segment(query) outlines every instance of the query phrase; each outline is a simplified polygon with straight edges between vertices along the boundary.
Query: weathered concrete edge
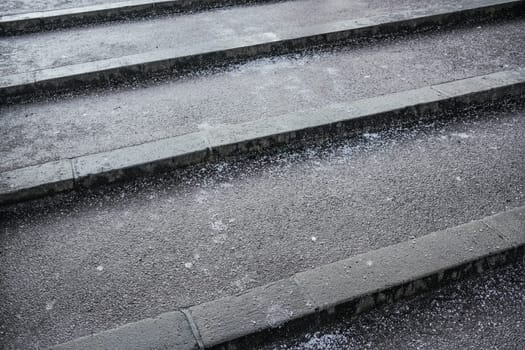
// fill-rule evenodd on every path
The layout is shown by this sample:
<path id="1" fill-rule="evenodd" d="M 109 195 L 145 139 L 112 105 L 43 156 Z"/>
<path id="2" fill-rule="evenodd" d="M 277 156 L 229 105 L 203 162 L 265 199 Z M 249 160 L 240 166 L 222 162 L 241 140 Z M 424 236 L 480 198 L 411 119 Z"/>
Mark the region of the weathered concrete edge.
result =
<path id="1" fill-rule="evenodd" d="M 97 333 L 77 339 L 71 342 L 52 347 L 56 350 L 61 349 L 89 350 L 94 349 L 129 350 L 160 349 L 195 350 L 200 349 L 194 336 L 190 325 L 184 313 L 179 311 L 165 313 L 152 318 L 145 319 L 135 322 L 126 324 L 114 329 Z"/>
<path id="2" fill-rule="evenodd" d="M 60 29 L 100 22 L 145 17 L 161 14 L 183 12 L 193 12 L 207 9 L 255 3 L 275 2 L 280 0 L 159 0 L 129 0 L 115 3 L 101 4 L 74 8 L 58 9 L 27 13 L 23 13 L 0 16 L 0 36 L 16 35 L 56 29 Z"/>
<path id="3" fill-rule="evenodd" d="M 18 169 L 11 171 L 0 173 L 0 205 L 5 204 L 18 202 L 46 196 L 61 192 L 72 190 L 75 185 L 72 165 L 69 159 L 54 161 Z"/>
<path id="4" fill-rule="evenodd" d="M 504 71 L 366 99 L 330 105 L 324 108 L 296 112 L 270 119 L 223 126 L 207 131 L 202 131 L 94 154 L 22 168 L 0 173 L 0 205 L 9 204 L 83 187 L 88 187 L 195 164 L 247 154 L 273 147 L 294 143 L 306 138 L 320 138 L 325 136 L 351 134 L 364 129 L 427 118 L 446 112 L 486 103 L 508 97 L 520 97 L 525 94 L 525 68 L 508 71 Z"/>
<path id="5" fill-rule="evenodd" d="M 276 32 L 274 40 L 269 40 L 264 36 L 255 36 L 238 40 L 227 40 L 223 42 L 213 42 L 197 48 L 180 48 L 158 52 L 152 52 L 115 58 L 0 77 L 0 102 L 16 102 L 34 94 L 49 93 L 84 86 L 102 86 L 111 82 L 123 82 L 140 77 L 146 78 L 153 75 L 167 72 L 192 70 L 246 60 L 267 55 L 282 54 L 312 47 L 353 39 L 407 31 L 434 26 L 450 25 L 468 20 L 478 21 L 503 14 L 517 16 L 525 13 L 525 0 L 473 0 L 470 4 L 462 4 L 435 9 L 420 9 L 361 19 L 333 22 L 283 33 Z"/>
<path id="6" fill-rule="evenodd" d="M 233 345 L 242 348 L 256 343 L 273 334 L 280 334 L 320 323 L 330 318 L 334 312 L 355 315 L 377 306 L 437 288 L 471 274 L 479 274 L 487 269 L 525 258 L 525 207 L 520 207 L 496 215 L 359 255 L 307 271 L 298 273 L 289 278 L 258 287 L 240 295 L 226 297 L 182 310 L 189 318 L 177 318 L 182 324 L 170 336 L 166 335 L 164 342 L 168 344 L 179 344 L 182 336 L 187 346 L 180 349 L 196 349 L 198 342 L 206 348 L 228 348 Z M 130 344 L 128 337 L 135 335 L 121 331 L 138 329 L 145 339 L 155 339 L 150 335 L 158 333 L 151 318 L 53 347 L 50 349 L 101 349 L 119 343 Z M 329 291 L 327 301 L 315 295 L 321 289 Z M 172 319 L 182 311 L 161 314 L 161 317 Z M 190 327 L 195 328 L 193 341 L 187 341 Z M 142 349 L 159 348 L 158 341 L 150 346 L 142 345 Z M 324 281 L 335 282 L 327 285 Z"/>

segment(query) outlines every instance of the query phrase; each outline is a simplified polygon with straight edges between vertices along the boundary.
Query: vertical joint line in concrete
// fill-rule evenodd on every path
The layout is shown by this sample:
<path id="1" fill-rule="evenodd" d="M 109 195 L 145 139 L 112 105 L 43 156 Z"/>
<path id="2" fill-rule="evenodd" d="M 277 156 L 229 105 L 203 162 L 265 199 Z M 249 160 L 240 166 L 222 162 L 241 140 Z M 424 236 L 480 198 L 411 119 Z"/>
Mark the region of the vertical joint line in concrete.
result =
<path id="1" fill-rule="evenodd" d="M 199 349 L 204 350 L 205 348 L 202 338 L 196 324 L 195 323 L 192 317 L 191 313 L 189 309 L 181 309 L 180 311 L 184 314 L 190 326 L 193 335 L 196 341 L 199 348 Z"/>
<path id="2" fill-rule="evenodd" d="M 205 142 L 205 144 L 207 148 L 211 155 L 212 149 L 212 148 L 209 137 L 209 131 L 207 130 L 203 130 L 202 132 L 202 136 Z"/>
<path id="3" fill-rule="evenodd" d="M 441 85 L 439 84 L 437 85 L 431 85 L 430 88 L 431 89 L 440 95 L 446 97 L 451 98 L 456 97 L 456 96 L 449 94 L 445 92 L 439 90 L 434 87 Z"/>
<path id="4" fill-rule="evenodd" d="M 482 223 L 490 229 L 494 231 L 502 240 L 507 241 L 508 241 L 508 237 L 502 232 L 496 228 L 483 221 L 481 221 Z"/>
<path id="5" fill-rule="evenodd" d="M 295 273 L 290 279 L 298 288 L 299 290 L 303 295 L 307 301 L 308 303 L 312 303 L 314 307 L 316 312 L 317 312 L 321 311 L 319 306 L 319 302 L 312 297 L 308 292 L 307 289 L 302 286 L 296 279 Z"/>
<path id="6" fill-rule="evenodd" d="M 68 161 L 71 171 L 73 186 L 73 188 L 76 187 L 77 181 L 75 174 L 73 163 L 73 158 L 68 158 Z"/>

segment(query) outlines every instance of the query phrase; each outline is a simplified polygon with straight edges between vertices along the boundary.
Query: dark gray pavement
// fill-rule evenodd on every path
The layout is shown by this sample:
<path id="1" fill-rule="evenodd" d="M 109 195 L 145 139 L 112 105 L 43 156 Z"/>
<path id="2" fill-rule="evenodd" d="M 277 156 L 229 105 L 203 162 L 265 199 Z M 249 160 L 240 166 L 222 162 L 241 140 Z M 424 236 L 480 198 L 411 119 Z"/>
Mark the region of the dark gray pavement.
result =
<path id="1" fill-rule="evenodd" d="M 356 139 L 269 155 L 246 161 L 232 161 L 191 168 L 154 179 L 142 180 L 92 191 L 64 195 L 0 209 L 0 316 L 0 342 L 8 349 L 33 349 L 63 342 L 132 321 L 244 291 L 310 268 L 470 221 L 525 204 L 525 111 L 511 107 L 507 112 L 474 112 L 457 114 L 457 120 L 380 133 L 367 133 Z"/>
<path id="2" fill-rule="evenodd" d="M 175 15 L 136 21 L 126 21 L 58 31 L 3 38 L 0 50 L 0 76 L 22 73 L 56 67 L 173 48 L 185 52 L 184 48 L 207 47 L 206 43 L 235 42 L 239 46 L 247 45 L 255 38 L 274 40 L 282 33 L 294 32 L 298 28 L 307 28 L 326 23 L 359 18 L 424 7 L 442 7 L 447 4 L 455 4 L 458 0 L 433 0 L 423 5 L 417 0 L 382 0 L 360 1 L 329 0 L 321 2 L 314 0 L 299 0 L 249 6 L 234 7 L 186 15 Z"/>
<path id="3" fill-rule="evenodd" d="M 401 302 L 352 318 L 341 317 L 330 325 L 292 336 L 261 346 L 258 350 L 322 350 L 377 349 L 435 350 L 456 349 L 485 349 L 516 350 L 525 348 L 525 265 L 516 263 L 510 266 L 489 272 L 479 277 L 469 279 L 431 293 L 406 301 Z"/>
<path id="4" fill-rule="evenodd" d="M 205 72 L 184 78 L 145 85 L 98 91 L 44 101 L 0 107 L 2 126 L 0 131 L 0 172 L 54 160 L 99 152 L 224 125 L 268 118 L 295 111 L 321 107 L 333 102 L 345 102 L 503 70 L 525 67 L 525 35 L 523 20 L 512 20 L 500 23 L 389 39 L 353 47 L 311 52 L 304 55 L 263 59 L 217 72 Z"/>

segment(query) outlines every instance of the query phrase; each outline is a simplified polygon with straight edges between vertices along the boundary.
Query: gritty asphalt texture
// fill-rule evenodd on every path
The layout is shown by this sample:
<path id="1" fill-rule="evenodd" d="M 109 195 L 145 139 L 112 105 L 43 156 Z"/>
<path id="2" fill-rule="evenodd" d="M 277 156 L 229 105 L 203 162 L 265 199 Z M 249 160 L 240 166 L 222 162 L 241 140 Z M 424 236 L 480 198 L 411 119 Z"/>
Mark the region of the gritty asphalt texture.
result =
<path id="1" fill-rule="evenodd" d="M 0 107 L 0 132 L 0 172 L 53 160 L 99 152 L 228 124 L 273 117 L 290 112 L 311 108 L 323 107 L 330 103 L 343 102 L 426 86 L 438 83 L 525 66 L 525 34 L 523 20 L 513 20 L 494 24 L 392 38 L 344 48 L 312 52 L 302 55 L 263 59 L 215 72 L 204 72 L 184 78 L 140 86 L 136 85 L 112 90 L 101 90 L 70 97 L 64 96 L 46 101 Z"/>
<path id="2" fill-rule="evenodd" d="M 34 349 L 57 343 L 171 310 L 242 292 L 310 268 L 470 221 L 525 204 L 525 110 L 510 106 L 506 112 L 461 112 L 452 120 L 375 133 L 370 131 L 359 137 L 259 156 L 250 160 L 221 162 L 173 172 L 157 178 L 152 178 L 0 208 L 0 311 L 0 342 L 8 349 Z"/>
<path id="3" fill-rule="evenodd" d="M 328 0 L 321 2 L 314 0 L 301 0 L 248 6 L 234 7 L 186 15 L 174 15 L 143 20 L 115 22 L 79 28 L 72 28 L 65 30 L 3 38 L 0 48 L 0 76 L 98 60 L 172 48 L 201 47 L 203 43 L 236 39 L 242 43 L 242 39 L 262 35 L 263 38 L 275 39 L 274 32 L 291 31 L 297 28 L 330 22 L 386 14 L 398 10 L 416 9 L 422 7 L 419 0 L 374 0 L 362 1 Z M 452 0 L 433 0 L 423 6 L 428 7 L 457 2 Z"/>
<path id="4" fill-rule="evenodd" d="M 452 349 L 485 349 L 516 350 L 525 348 L 525 267 L 523 263 L 516 263 L 507 267 L 492 271 L 478 277 L 469 279 L 410 300 L 396 303 L 353 318 L 341 317 L 328 326 L 313 328 L 307 332 L 264 344 L 257 350 L 333 350 L 384 349 L 429 350 Z"/>

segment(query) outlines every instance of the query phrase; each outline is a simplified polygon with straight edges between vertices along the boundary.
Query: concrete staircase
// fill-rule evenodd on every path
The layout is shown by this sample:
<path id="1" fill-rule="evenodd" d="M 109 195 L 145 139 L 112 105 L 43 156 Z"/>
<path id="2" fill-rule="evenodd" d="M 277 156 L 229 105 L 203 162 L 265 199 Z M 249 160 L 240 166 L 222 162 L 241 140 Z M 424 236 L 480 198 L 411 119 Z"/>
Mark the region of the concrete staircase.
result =
<path id="1" fill-rule="evenodd" d="M 0 342 L 8 349 L 54 348 L 59 349 L 192 349 L 218 347 L 258 348 L 269 338 L 324 323 L 338 313 L 355 314 L 523 259 L 525 239 L 525 158 L 524 123 L 525 63 L 524 1 L 484 0 L 422 2 L 411 0 L 374 1 L 306 0 L 282 1 L 113 1 L 79 0 L 67 2 L 6 1 L 0 8 L 0 281 Z"/>

